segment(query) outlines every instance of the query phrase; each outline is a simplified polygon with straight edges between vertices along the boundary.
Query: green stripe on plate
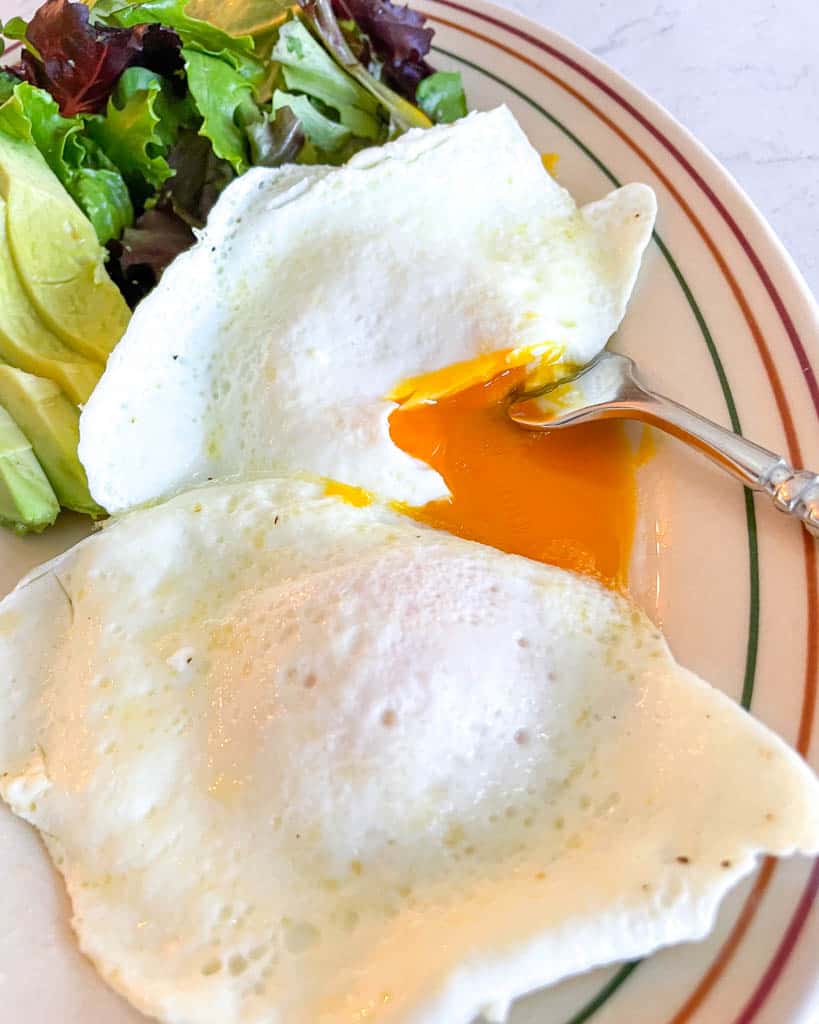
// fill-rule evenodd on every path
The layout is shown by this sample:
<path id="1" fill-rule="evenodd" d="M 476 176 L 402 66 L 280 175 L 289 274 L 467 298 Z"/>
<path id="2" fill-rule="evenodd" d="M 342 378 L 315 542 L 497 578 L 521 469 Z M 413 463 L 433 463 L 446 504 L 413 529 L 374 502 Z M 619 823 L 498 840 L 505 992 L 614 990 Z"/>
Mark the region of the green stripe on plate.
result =
<path id="1" fill-rule="evenodd" d="M 753 696 L 758 649 L 760 605 L 758 541 L 756 519 L 752 493 L 745 488 L 744 497 L 749 554 L 749 620 L 741 703 L 744 708 L 750 711 Z M 700 330 L 716 373 L 724 399 L 732 428 L 738 434 L 742 433 L 735 401 L 718 349 L 702 312 L 683 273 L 661 236 L 655 230 L 653 238 L 683 292 Z M 616 189 L 621 183 L 601 159 L 577 136 L 557 118 L 525 93 L 485 68 L 444 48 L 435 46 L 432 50 L 456 62 L 468 67 L 507 89 L 542 115 L 591 160 Z M 618 990 L 642 962 L 639 960 L 624 964 L 598 992 L 568 1020 L 565 1024 L 585 1024 Z"/>
<path id="2" fill-rule="evenodd" d="M 567 1024 L 584 1024 L 608 1000 L 639 965 L 643 961 L 637 960 L 628 963 L 618 970 L 608 983 L 601 988 L 596 995 L 565 1023 Z"/>

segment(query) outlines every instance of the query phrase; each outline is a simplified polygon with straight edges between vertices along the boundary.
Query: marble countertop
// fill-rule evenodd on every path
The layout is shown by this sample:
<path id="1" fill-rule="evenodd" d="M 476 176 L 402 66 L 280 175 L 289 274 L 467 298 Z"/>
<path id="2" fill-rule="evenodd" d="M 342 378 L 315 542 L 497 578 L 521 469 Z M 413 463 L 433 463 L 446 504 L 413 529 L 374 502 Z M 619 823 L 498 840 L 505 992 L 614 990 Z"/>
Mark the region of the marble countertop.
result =
<path id="1" fill-rule="evenodd" d="M 505 6 L 553 28 L 600 57 L 663 105 L 704 143 L 732 173 L 772 225 L 799 266 L 814 294 L 819 298 L 819 61 L 816 54 L 819 35 L 819 2 L 815 0 L 582 0 L 570 4 L 549 0 L 497 0 Z"/>

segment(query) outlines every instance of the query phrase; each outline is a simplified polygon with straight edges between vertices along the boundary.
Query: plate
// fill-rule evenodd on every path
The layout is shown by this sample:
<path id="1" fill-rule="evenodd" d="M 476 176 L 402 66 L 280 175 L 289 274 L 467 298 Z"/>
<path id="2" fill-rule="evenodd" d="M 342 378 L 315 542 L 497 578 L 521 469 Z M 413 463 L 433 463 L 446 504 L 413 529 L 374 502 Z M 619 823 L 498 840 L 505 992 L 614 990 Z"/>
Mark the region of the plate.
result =
<path id="1" fill-rule="evenodd" d="M 539 149 L 560 153 L 558 177 L 583 202 L 624 181 L 645 181 L 655 188 L 659 201 L 658 227 L 616 346 L 639 359 L 646 377 L 660 390 L 803 465 L 819 454 L 819 313 L 799 273 L 765 222 L 726 171 L 668 114 L 605 65 L 556 34 L 488 3 L 419 0 L 436 30 L 433 60 L 440 67 L 462 70 L 471 104 L 482 109 L 507 102 Z M 819 672 L 819 585 L 815 544 L 799 528 L 673 441 L 659 442 L 640 479 L 640 515 L 631 575 L 633 595 L 662 626 L 678 659 L 730 694 L 818 765 L 816 694 Z M 519 1001 L 509 1024 L 814 1024 L 819 1018 L 819 914 L 811 911 L 819 886 L 819 863 L 800 859 L 778 864 L 768 860 L 727 899 L 709 940 L 663 951 L 641 962 L 594 971 Z M 133 1024 L 145 1020 L 105 987 L 73 946 L 64 894 L 32 832 L 2 809 L 0 815 L 5 884 L 0 890 L 0 994 L 26 1024 Z M 0 535 L 0 594 L 29 568 L 71 543 L 85 527 L 72 519 L 36 541 Z M 23 12 L 30 4 L 0 0 L 0 17 Z"/>

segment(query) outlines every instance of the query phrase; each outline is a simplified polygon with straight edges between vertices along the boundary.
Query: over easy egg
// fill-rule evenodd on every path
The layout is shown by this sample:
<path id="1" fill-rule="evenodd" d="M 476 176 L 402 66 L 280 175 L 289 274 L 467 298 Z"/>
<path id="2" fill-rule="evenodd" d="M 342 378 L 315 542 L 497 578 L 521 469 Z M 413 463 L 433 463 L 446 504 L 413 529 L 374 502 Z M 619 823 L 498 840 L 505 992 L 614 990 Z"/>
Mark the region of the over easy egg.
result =
<path id="1" fill-rule="evenodd" d="M 0 605 L 0 792 L 16 813 L 36 825 L 67 883 L 79 942 L 108 981 L 142 1010 L 172 1024 L 330 1024 L 371 1019 L 386 1024 L 468 1024 L 481 1010 L 498 1020 L 514 996 L 580 970 L 705 934 L 725 890 L 750 870 L 759 852 L 819 851 L 819 785 L 809 768 L 780 740 L 720 693 L 676 665 L 655 628 L 624 599 L 574 575 L 431 530 L 374 505 L 357 509 L 308 484 L 261 482 L 202 489 L 124 518 L 37 572 Z M 64 1020 L 84 1011 L 66 1004 Z"/>
<path id="2" fill-rule="evenodd" d="M 298 167 L 253 170 L 233 183 L 220 199 L 197 246 L 176 260 L 153 293 L 140 305 L 82 416 L 80 452 L 94 497 L 112 513 L 172 494 L 196 482 L 263 471 L 307 472 L 365 488 L 382 497 L 417 505 L 448 494 L 439 472 L 398 448 L 390 438 L 388 418 L 397 400 L 420 401 L 487 379 L 499 370 L 540 361 L 553 364 L 586 362 L 604 346 L 623 316 L 656 213 L 653 193 L 644 185 L 629 185 L 581 209 L 550 176 L 507 108 L 500 108 L 451 125 L 408 134 L 392 144 L 362 152 L 342 168 Z M 427 376 L 457 363 L 455 374 Z"/>

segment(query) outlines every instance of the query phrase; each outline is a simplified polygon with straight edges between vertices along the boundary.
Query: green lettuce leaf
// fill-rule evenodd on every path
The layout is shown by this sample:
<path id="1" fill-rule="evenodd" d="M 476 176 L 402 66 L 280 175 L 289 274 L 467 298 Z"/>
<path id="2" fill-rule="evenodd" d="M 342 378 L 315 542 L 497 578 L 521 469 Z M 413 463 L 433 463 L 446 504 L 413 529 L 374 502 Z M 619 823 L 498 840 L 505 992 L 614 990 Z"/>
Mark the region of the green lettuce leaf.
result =
<path id="1" fill-rule="evenodd" d="M 293 0 L 244 0 L 240 3 L 230 3 L 223 0 L 189 0 L 186 10 L 189 15 L 217 26 L 233 36 L 251 36 L 254 41 L 254 51 L 256 56 L 267 60 L 276 40 L 278 29 L 282 22 L 288 18 L 293 6 Z"/>
<path id="2" fill-rule="evenodd" d="M 308 139 L 317 149 L 329 155 L 336 153 L 351 139 L 352 131 L 341 124 L 326 117 L 312 104 L 308 97 L 291 94 L 281 90 L 275 90 L 272 101 L 273 111 L 277 112 L 288 107 L 301 124 Z"/>
<path id="3" fill-rule="evenodd" d="M 436 123 L 451 123 L 467 115 L 467 106 L 460 73 L 439 71 L 428 76 L 419 83 L 416 90 L 416 101 L 419 107 Z"/>
<path id="4" fill-rule="evenodd" d="M 252 85 L 241 74 L 229 64 L 215 56 L 184 47 L 182 53 L 186 68 L 188 87 L 194 102 L 203 119 L 199 134 L 210 139 L 215 154 L 220 158 L 228 161 L 239 175 L 250 167 L 248 139 L 239 122 L 240 111 L 246 121 L 256 120 L 260 115 L 253 99 Z"/>
<path id="5" fill-rule="evenodd" d="M 191 16 L 217 26 L 233 36 L 251 36 L 256 40 L 277 27 L 293 6 L 293 0 L 244 0 L 240 3 L 229 3 L 224 0 L 189 0 L 186 10 Z"/>
<path id="6" fill-rule="evenodd" d="M 163 185 L 173 172 L 164 156 L 175 141 L 180 127 L 194 116 L 191 106 L 173 95 L 169 85 L 160 75 L 141 67 L 131 67 L 123 73 L 109 100 L 105 116 L 91 116 L 86 119 L 89 134 L 119 169 L 134 194 L 143 201 Z"/>
<path id="7" fill-rule="evenodd" d="M 20 41 L 25 40 L 28 24 L 25 19 L 19 16 L 15 16 L 4 22 L 0 19 L 0 33 L 9 39 Z"/>
<path id="8" fill-rule="evenodd" d="M 90 138 L 81 138 L 77 141 L 85 153 L 85 165 L 75 171 L 68 184 L 63 185 L 91 222 L 101 244 L 117 238 L 133 223 L 134 213 L 130 196 L 123 178 L 116 166 L 110 162 L 103 151 Z"/>
<path id="9" fill-rule="evenodd" d="M 84 131 L 85 123 L 81 117 L 66 118 L 60 115 L 57 104 L 48 93 L 27 83 L 15 84 L 11 94 L 0 107 L 0 130 L 35 144 L 58 179 L 90 220 L 101 243 L 118 236 L 124 228 L 133 222 L 134 213 L 126 184 L 117 167 Z"/>
<path id="10" fill-rule="evenodd" d="M 374 114 L 378 110 L 379 102 L 343 70 L 336 63 L 312 36 L 301 22 L 294 19 L 281 26 L 276 44 L 271 55 L 272 59 L 282 65 L 285 82 L 288 88 L 306 93 L 337 109 L 343 106 L 353 106 Z"/>
<path id="11" fill-rule="evenodd" d="M 0 103 L 5 102 L 11 95 L 15 87 L 19 82 L 19 79 L 5 72 L 0 71 Z M 2 50 L 0 50 L 0 55 L 2 54 Z"/>
<path id="12" fill-rule="evenodd" d="M 302 103 L 297 103 L 301 114 L 287 101 L 303 124 L 308 139 L 319 149 L 333 153 L 352 136 L 378 143 L 386 140 L 388 122 L 380 116 L 380 103 L 340 67 L 315 40 L 300 21 L 292 20 L 282 26 L 271 57 L 281 65 L 283 78 L 289 95 L 302 94 L 301 99 L 309 97 L 310 110 Z M 274 111 L 284 106 L 281 91 L 277 106 L 274 98 Z"/>
<path id="13" fill-rule="evenodd" d="M 159 118 L 157 126 L 157 133 L 163 145 L 169 148 L 175 144 L 181 129 L 192 127 L 198 123 L 198 114 L 192 100 L 188 94 L 179 96 L 169 79 L 146 68 L 135 66 L 126 71 L 118 84 L 118 102 L 127 101 L 131 95 L 139 91 L 151 90 L 154 82 L 160 85 L 154 99 L 154 109 Z"/>
<path id="14" fill-rule="evenodd" d="M 91 21 L 111 26 L 128 28 L 141 24 L 161 24 L 176 31 L 186 48 L 219 57 L 255 87 L 263 83 L 266 73 L 265 63 L 254 53 L 254 42 L 251 36 L 232 36 L 209 22 L 192 17 L 186 13 L 186 0 L 145 0 L 136 3 L 129 0 L 97 0 L 91 11 Z"/>
<path id="15" fill-rule="evenodd" d="M 0 37 L 5 37 L 7 40 L 25 41 L 28 24 L 22 17 L 16 16 L 11 18 L 5 23 L 0 20 Z M 4 51 L 4 40 L 0 38 L 0 56 Z"/>

